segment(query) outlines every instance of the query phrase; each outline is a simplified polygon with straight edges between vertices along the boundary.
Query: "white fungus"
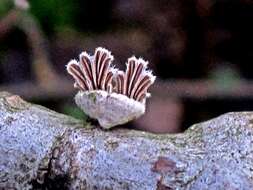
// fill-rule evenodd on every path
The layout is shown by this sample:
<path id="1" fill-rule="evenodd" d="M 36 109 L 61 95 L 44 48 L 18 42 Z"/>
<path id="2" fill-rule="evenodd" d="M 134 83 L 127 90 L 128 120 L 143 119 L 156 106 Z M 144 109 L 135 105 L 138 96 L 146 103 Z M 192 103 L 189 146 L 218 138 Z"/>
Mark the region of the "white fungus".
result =
<path id="1" fill-rule="evenodd" d="M 101 127 L 108 129 L 115 126 L 125 123 L 139 117 L 145 113 L 145 108 L 146 98 L 149 97 L 148 88 L 154 83 L 155 79 L 151 71 L 147 70 L 148 63 L 141 58 L 138 59 L 134 56 L 128 59 L 126 66 L 126 72 L 120 71 L 112 66 L 113 57 L 109 51 L 100 47 L 95 50 L 95 53 L 92 57 L 85 52 L 82 52 L 79 57 L 79 61 L 71 60 L 67 65 L 67 71 L 75 79 L 74 87 L 80 90 L 75 97 L 75 102 L 86 114 L 92 118 L 97 119 Z"/>

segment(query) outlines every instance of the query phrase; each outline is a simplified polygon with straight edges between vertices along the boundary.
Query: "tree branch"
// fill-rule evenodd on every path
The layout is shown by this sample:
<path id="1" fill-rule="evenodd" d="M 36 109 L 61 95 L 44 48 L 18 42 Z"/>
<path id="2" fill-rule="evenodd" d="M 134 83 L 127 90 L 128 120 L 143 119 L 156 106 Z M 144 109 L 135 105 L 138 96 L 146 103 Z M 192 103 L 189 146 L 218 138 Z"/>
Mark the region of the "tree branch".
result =
<path id="1" fill-rule="evenodd" d="M 118 128 L 110 131 L 106 131 L 70 117 L 55 112 L 40 106 L 31 104 L 14 95 L 3 92 L 0 95 L 0 189 L 108 189 L 213 189 L 251 189 L 253 172 L 253 133 L 252 122 L 253 116 L 252 112 L 229 113 L 209 121 L 194 125 L 183 134 L 171 135 L 159 135 L 138 131 Z"/>

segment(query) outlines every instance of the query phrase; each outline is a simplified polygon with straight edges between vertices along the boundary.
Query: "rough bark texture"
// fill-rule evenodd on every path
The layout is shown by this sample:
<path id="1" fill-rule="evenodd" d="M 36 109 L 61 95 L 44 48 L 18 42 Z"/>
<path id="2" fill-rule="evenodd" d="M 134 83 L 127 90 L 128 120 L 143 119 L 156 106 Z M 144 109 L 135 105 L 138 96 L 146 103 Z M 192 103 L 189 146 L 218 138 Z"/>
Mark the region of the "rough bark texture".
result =
<path id="1" fill-rule="evenodd" d="M 229 113 L 209 121 L 194 125 L 183 134 L 171 135 L 156 135 L 144 132 L 124 129 L 116 129 L 109 131 L 105 131 L 99 128 L 95 128 L 75 119 L 52 111 L 40 106 L 28 103 L 17 96 L 6 93 L 0 93 L 0 189 L 118 189 L 128 189 L 132 190 L 149 189 L 157 189 L 161 190 L 174 189 L 253 189 L 253 129 L 252 125 L 253 113 L 248 112 L 238 113 Z"/>

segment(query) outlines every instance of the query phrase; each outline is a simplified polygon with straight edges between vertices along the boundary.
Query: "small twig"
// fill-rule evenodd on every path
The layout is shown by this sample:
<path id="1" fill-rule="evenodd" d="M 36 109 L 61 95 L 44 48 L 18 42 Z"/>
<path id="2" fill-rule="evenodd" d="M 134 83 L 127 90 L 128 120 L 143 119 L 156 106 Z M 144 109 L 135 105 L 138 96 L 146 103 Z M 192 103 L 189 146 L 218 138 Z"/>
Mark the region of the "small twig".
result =
<path id="1" fill-rule="evenodd" d="M 60 78 L 57 74 L 52 67 L 52 63 L 48 57 L 48 53 L 45 47 L 46 38 L 43 33 L 35 19 L 32 15 L 27 12 L 23 10 L 17 9 L 12 9 L 0 22 L 0 37 L 2 37 L 8 33 L 13 27 L 17 27 L 23 31 L 26 34 L 28 43 L 30 45 L 32 52 L 32 69 L 35 74 L 37 82 L 40 87 L 48 89 L 54 88 Z"/>
<path id="2" fill-rule="evenodd" d="M 17 19 L 19 15 L 18 15 L 16 10 L 11 10 L 5 17 L 0 20 L 0 38 L 3 38 L 13 27 L 16 23 Z"/>

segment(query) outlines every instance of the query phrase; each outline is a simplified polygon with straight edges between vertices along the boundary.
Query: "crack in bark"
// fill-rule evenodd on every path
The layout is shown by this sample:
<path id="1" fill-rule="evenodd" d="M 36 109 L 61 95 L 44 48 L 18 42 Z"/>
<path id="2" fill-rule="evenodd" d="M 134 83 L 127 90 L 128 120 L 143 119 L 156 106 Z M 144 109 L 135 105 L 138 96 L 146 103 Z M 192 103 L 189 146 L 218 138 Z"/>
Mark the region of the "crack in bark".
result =
<path id="1" fill-rule="evenodd" d="M 65 136 L 68 131 L 67 129 L 61 136 L 57 138 L 55 143 L 53 145 L 51 151 L 47 154 L 51 156 L 48 159 L 48 164 L 44 167 L 39 167 L 37 173 L 37 177 L 30 182 L 31 185 L 33 190 L 47 190 L 51 189 L 60 190 L 68 190 L 69 188 L 70 182 L 69 184 L 70 179 L 68 175 L 69 174 L 56 175 L 52 176 L 53 170 L 53 164 L 59 157 L 60 152 L 62 148 L 61 146 L 61 142 L 62 140 Z M 46 157 L 42 160 L 47 159 Z M 42 163 L 43 165 L 43 160 Z"/>

